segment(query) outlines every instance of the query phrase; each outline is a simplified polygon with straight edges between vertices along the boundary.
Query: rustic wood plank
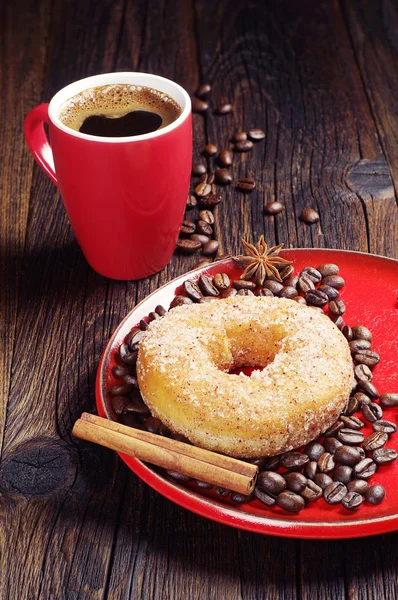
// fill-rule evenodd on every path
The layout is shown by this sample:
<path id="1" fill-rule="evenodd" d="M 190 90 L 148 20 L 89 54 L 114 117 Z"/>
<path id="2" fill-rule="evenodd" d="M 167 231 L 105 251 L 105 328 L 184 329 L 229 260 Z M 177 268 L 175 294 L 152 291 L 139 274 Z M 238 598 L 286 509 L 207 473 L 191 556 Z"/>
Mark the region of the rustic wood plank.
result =
<path id="1" fill-rule="evenodd" d="M 16 316 L 18 309 L 18 295 L 20 280 L 20 270 L 26 232 L 30 192 L 33 170 L 29 152 L 22 135 L 22 125 L 24 117 L 31 107 L 38 103 L 42 92 L 43 78 L 47 48 L 45 41 L 49 18 L 49 2 L 44 2 L 39 6 L 34 2 L 25 2 L 17 1 L 11 5 L 6 3 L 1 4 L 0 31 L 1 44 L 0 53 L 0 61 L 3 67 L 0 71 L 0 84 L 2 91 L 2 107 L 0 115 L 0 127 L 2 134 L 2 142 L 0 146 L 1 169 L 0 174 L 0 242 L 1 246 L 0 257 L 0 307 L 1 312 L 0 325 L 2 348 L 0 355 L 0 454 L 3 440 L 3 429 L 5 425 L 7 400 L 10 383 L 11 358 L 13 354 Z"/>

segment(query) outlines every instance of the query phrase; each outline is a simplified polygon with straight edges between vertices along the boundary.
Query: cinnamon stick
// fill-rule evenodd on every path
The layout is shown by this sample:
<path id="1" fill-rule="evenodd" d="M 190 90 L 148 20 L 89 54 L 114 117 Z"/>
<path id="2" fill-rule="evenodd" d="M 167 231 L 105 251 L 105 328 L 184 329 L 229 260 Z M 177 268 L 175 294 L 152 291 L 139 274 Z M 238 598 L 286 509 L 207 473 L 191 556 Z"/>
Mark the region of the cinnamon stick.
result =
<path id="1" fill-rule="evenodd" d="M 81 418 L 75 423 L 72 433 L 77 437 L 87 440 L 167 469 L 176 471 L 190 477 L 247 495 L 253 490 L 259 467 L 255 465 L 167 438 L 125 426 L 121 424 L 83 412 Z"/>

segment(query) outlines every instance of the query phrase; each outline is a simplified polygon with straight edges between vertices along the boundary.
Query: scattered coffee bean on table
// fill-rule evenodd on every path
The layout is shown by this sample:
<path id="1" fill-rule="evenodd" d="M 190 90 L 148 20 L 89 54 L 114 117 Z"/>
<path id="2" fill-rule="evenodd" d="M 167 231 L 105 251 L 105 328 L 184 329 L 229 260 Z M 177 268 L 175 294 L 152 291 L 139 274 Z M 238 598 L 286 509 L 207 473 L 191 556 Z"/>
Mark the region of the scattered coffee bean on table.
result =
<path id="1" fill-rule="evenodd" d="M 237 132 L 232 135 L 231 140 L 233 143 L 242 142 L 247 140 L 247 133 L 242 131 L 241 132 Z"/>
<path id="2" fill-rule="evenodd" d="M 201 248 L 201 243 L 198 241 L 193 240 L 189 239 L 182 239 L 177 242 L 177 248 L 181 253 L 186 254 L 192 254 Z"/>
<path id="3" fill-rule="evenodd" d="M 284 209 L 284 207 L 282 203 L 275 201 L 267 204 L 264 209 L 265 213 L 269 215 L 276 215 L 281 213 Z"/>
<path id="4" fill-rule="evenodd" d="M 314 209 L 310 207 L 305 207 L 300 214 L 300 219 L 307 224 L 313 224 L 319 221 L 320 217 L 317 211 Z"/>
<path id="5" fill-rule="evenodd" d="M 202 98 L 206 96 L 211 92 L 211 88 L 210 84 L 206 83 L 201 83 L 203 84 L 200 84 L 195 93 L 195 94 L 198 98 Z"/>
<path id="6" fill-rule="evenodd" d="M 196 207 L 197 205 L 197 200 L 195 196 L 193 195 L 188 195 L 188 196 L 186 204 L 186 209 L 189 210 L 190 210 Z"/>
<path id="7" fill-rule="evenodd" d="M 222 116 L 226 115 L 232 112 L 233 108 L 232 104 L 228 103 L 224 103 L 216 107 L 216 108 L 214 111 L 215 114 Z"/>
<path id="8" fill-rule="evenodd" d="M 215 178 L 216 182 L 222 185 L 227 185 L 231 183 L 232 181 L 232 176 L 228 170 L 224 168 L 217 168 L 215 172 Z"/>
<path id="9" fill-rule="evenodd" d="M 195 113 L 203 113 L 207 111 L 209 107 L 209 103 L 199 98 L 194 97 L 190 100 L 192 101 L 192 111 Z"/>
<path id="10" fill-rule="evenodd" d="M 263 130 L 253 128 L 255 129 L 252 129 L 248 130 L 248 138 L 255 142 L 263 140 L 265 137 L 265 133 Z"/>
<path id="11" fill-rule="evenodd" d="M 206 157 L 210 157 L 215 155 L 218 151 L 218 149 L 216 145 L 209 143 L 204 148 L 203 153 Z"/>
<path id="12" fill-rule="evenodd" d="M 238 181 L 237 185 L 237 189 L 245 193 L 251 192 L 256 186 L 254 179 L 249 177 L 247 178 L 240 178 Z"/>
<path id="13" fill-rule="evenodd" d="M 227 167 L 231 165 L 233 161 L 233 155 L 231 151 L 227 150 L 222 150 L 218 155 L 217 159 L 219 163 L 222 167 Z"/>
<path id="14" fill-rule="evenodd" d="M 233 148 L 235 152 L 249 152 L 253 147 L 253 142 L 249 140 L 244 140 L 246 141 L 240 141 L 235 143 Z"/>
<path id="15" fill-rule="evenodd" d="M 206 173 L 207 169 L 206 165 L 200 162 L 193 162 L 191 172 L 193 176 L 200 176 Z"/>

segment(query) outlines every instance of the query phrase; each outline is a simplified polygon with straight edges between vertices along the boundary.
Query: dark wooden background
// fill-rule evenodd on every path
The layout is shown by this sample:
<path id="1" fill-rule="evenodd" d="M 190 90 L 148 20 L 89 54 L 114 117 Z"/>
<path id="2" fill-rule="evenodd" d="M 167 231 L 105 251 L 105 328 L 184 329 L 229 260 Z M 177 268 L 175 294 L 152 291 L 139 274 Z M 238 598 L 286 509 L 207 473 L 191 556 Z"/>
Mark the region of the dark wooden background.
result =
<path id="1" fill-rule="evenodd" d="M 49 100 L 58 89 L 83 76 L 115 70 L 149 71 L 172 78 L 192 92 L 201 80 L 213 84 L 213 102 L 232 101 L 236 110 L 228 117 L 194 116 L 194 152 L 197 157 L 206 141 L 225 146 L 232 131 L 262 126 L 267 138 L 233 167 L 234 177 L 254 175 L 259 187 L 247 198 L 231 187 L 218 211 L 219 252 L 238 252 L 242 235 L 256 239 L 262 232 L 270 243 L 283 242 L 288 246 L 346 248 L 398 258 L 398 214 L 395 198 L 398 184 L 398 4 L 390 1 L 282 1 L 278 2 L 161 0 L 2 0 L 0 20 L 1 85 L 0 116 L 1 305 L 0 402 L 0 600 L 173 599 L 284 599 L 396 599 L 398 584 L 397 534 L 348 541 L 303 541 L 274 538 L 235 530 L 189 513 L 154 492 L 127 470 L 114 453 L 71 439 L 71 426 L 83 410 L 95 412 L 94 381 L 99 356 L 113 329 L 138 300 L 193 265 L 199 257 L 174 257 L 164 272 L 140 282 L 114 282 L 97 275 L 87 266 L 74 238 L 57 191 L 32 160 L 22 135 L 23 117 L 37 103 Z M 298 221 L 299 212 L 307 205 L 319 209 L 321 221 L 310 227 Z M 264 216 L 263 205 L 274 199 L 284 202 L 287 210 L 276 218 Z"/>

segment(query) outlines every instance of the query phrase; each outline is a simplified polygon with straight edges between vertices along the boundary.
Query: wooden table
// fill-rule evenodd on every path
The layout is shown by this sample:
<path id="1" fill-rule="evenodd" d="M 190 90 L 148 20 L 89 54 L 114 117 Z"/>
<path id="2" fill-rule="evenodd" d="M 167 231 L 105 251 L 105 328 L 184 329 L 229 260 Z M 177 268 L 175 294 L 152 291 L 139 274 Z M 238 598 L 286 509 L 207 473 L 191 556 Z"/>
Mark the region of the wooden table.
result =
<path id="1" fill-rule="evenodd" d="M 395 198 L 398 183 L 397 4 L 389 1 L 253 2 L 89 0 L 4 0 L 0 19 L 1 59 L 1 287 L 2 327 L 0 431 L 1 466 L 0 475 L 0 596 L 2 600 L 43 599 L 285 599 L 397 599 L 398 534 L 346 541 L 299 541 L 257 535 L 216 524 L 176 506 L 147 487 L 123 465 L 115 453 L 71 438 L 72 425 L 82 411 L 95 411 L 94 382 L 98 359 L 113 329 L 132 307 L 150 292 L 190 268 L 200 257 L 175 256 L 164 272 L 139 282 L 120 282 L 104 279 L 89 268 L 74 238 L 57 190 L 33 162 L 21 133 L 25 113 L 71 81 L 99 72 L 133 70 L 157 73 L 173 79 L 192 92 L 201 80 L 212 83 L 212 103 L 232 101 L 235 109 L 228 117 L 194 115 L 194 156 L 198 158 L 206 141 L 226 148 L 231 132 L 258 126 L 266 130 L 266 140 L 234 164 L 233 176 L 254 176 L 258 188 L 247 198 L 232 186 L 224 190 L 216 227 L 221 252 L 239 252 L 241 236 L 255 240 L 263 233 L 271 244 L 283 242 L 289 247 L 324 247 L 350 249 L 398 258 L 398 214 Z M 306 205 L 318 209 L 321 222 L 308 227 L 297 218 Z M 264 205 L 273 200 L 282 201 L 286 210 L 276 218 L 264 216 Z"/>

